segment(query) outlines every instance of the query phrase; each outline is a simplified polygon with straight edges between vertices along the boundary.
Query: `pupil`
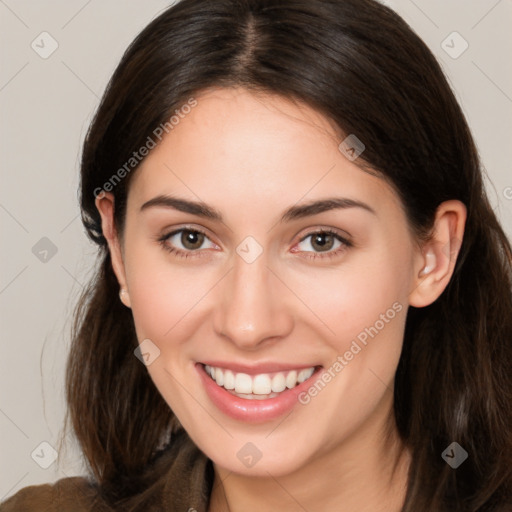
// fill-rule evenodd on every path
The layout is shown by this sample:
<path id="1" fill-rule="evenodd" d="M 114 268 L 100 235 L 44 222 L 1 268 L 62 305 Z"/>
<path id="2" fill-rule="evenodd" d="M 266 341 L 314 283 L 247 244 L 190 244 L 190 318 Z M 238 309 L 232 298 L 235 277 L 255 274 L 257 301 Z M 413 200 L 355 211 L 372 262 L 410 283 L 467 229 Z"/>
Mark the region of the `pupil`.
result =
<path id="1" fill-rule="evenodd" d="M 313 245 L 318 244 L 321 250 L 327 250 L 331 248 L 332 246 L 333 239 L 332 235 L 325 233 L 323 234 L 317 234 L 314 238 Z M 325 239 L 323 242 L 321 241 L 326 238 L 330 239 L 326 243 Z"/>
<path id="2" fill-rule="evenodd" d="M 182 242 L 184 246 L 193 249 L 197 248 L 196 246 L 200 247 L 202 243 L 201 237 L 201 233 L 189 231 L 184 231 L 182 235 Z M 192 247 L 188 246 L 192 245 Z"/>

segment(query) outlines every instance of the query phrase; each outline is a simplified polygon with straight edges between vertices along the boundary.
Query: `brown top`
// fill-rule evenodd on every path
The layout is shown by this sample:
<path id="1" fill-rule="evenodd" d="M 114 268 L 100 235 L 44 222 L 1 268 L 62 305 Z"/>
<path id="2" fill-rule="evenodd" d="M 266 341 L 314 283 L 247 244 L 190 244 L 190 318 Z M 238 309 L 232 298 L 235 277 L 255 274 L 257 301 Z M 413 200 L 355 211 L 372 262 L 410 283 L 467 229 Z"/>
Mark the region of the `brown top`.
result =
<path id="1" fill-rule="evenodd" d="M 109 504 L 104 500 L 98 487 L 89 479 L 82 477 L 71 477 L 60 479 L 56 483 L 29 486 L 22 489 L 0 505 L 0 512 L 121 512 L 207 512 L 208 503 L 213 481 L 213 467 L 211 462 L 195 445 L 184 431 L 174 434 L 170 447 L 158 457 L 153 466 L 156 473 L 161 470 L 161 477 L 153 481 L 143 492 L 115 504 Z"/>

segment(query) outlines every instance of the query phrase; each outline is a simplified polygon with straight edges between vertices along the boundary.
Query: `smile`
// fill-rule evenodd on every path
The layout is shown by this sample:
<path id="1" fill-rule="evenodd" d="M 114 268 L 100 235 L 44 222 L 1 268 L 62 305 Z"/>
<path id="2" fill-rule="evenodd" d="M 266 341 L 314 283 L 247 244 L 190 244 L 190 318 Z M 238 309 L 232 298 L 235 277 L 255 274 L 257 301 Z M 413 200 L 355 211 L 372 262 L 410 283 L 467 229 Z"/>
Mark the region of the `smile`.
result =
<path id="1" fill-rule="evenodd" d="M 314 366 L 295 368 L 291 367 L 287 368 L 277 364 L 269 364 L 258 369 L 237 365 L 226 368 L 227 364 L 212 364 L 196 363 L 195 365 L 204 389 L 211 403 L 222 413 L 238 421 L 253 423 L 259 423 L 278 419 L 290 413 L 299 402 L 298 398 L 299 394 L 310 386 L 312 380 L 316 378 L 323 367 L 319 366 Z"/>
<path id="2" fill-rule="evenodd" d="M 217 384 L 237 396 L 247 399 L 263 399 L 275 397 L 286 389 L 292 389 L 306 380 L 311 377 L 315 370 L 314 366 L 304 369 L 300 369 L 283 372 L 264 373 L 253 375 L 252 376 L 246 373 L 239 373 L 226 369 L 205 365 L 205 370 Z"/>

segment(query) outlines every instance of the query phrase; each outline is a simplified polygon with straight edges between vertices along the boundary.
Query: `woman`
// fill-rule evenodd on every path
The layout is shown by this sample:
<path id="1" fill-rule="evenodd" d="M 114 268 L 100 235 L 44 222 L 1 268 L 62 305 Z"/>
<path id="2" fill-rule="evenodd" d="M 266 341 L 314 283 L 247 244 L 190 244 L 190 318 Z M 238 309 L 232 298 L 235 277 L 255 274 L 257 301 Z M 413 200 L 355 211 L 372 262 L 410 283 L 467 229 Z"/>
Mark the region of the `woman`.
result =
<path id="1" fill-rule="evenodd" d="M 222 0 L 215 2 L 183 0 L 155 19 L 131 44 L 111 80 L 85 140 L 81 170 L 81 215 L 89 236 L 99 245 L 101 265 L 80 302 L 67 372 L 68 417 L 91 470 L 90 478 L 66 478 L 52 485 L 24 488 L 1 506 L 0 510 L 44 510 L 201 511 L 504 511 L 512 509 L 512 315 L 511 248 L 485 194 L 477 151 L 463 115 L 434 56 L 396 13 L 372 0 Z"/>

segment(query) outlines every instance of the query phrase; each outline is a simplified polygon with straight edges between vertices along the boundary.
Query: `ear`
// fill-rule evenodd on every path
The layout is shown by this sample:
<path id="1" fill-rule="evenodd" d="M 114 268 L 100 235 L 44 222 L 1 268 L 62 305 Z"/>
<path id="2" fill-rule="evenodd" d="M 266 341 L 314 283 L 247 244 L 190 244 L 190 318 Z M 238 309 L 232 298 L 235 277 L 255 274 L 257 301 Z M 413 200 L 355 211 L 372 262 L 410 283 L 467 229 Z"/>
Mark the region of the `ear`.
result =
<path id="1" fill-rule="evenodd" d="M 131 307 L 131 305 L 126 280 L 125 268 L 123 258 L 122 243 L 118 236 L 114 222 L 114 212 L 115 204 L 113 194 L 102 191 L 96 198 L 95 203 L 96 207 L 100 213 L 102 230 L 104 236 L 107 241 L 110 253 L 113 269 L 119 283 L 121 289 L 120 294 L 120 299 L 126 307 Z"/>
<path id="2" fill-rule="evenodd" d="M 459 251 L 462 243 L 467 215 L 467 209 L 461 201 L 455 200 L 442 202 L 437 209 L 431 237 L 421 248 L 415 256 L 413 288 L 409 296 L 409 304 L 416 307 L 423 307 L 431 304 L 441 295 L 451 279 Z"/>

